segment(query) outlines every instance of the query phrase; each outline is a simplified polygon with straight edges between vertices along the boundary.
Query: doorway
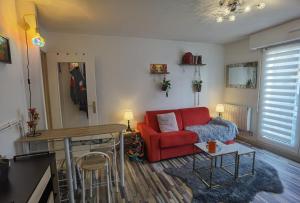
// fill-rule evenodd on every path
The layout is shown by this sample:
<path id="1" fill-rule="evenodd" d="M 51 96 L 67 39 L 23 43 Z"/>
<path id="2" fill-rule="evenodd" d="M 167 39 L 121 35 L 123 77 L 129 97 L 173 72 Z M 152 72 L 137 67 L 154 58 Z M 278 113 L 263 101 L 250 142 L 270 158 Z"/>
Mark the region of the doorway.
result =
<path id="1" fill-rule="evenodd" d="M 99 124 L 97 106 L 95 71 L 95 66 L 94 59 L 85 53 L 47 53 L 48 81 L 52 125 L 54 129 L 61 128 L 69 128 L 87 126 Z"/>
<path id="2" fill-rule="evenodd" d="M 60 98 L 61 108 L 62 124 L 64 128 L 80 127 L 89 125 L 88 115 L 87 98 L 86 76 L 86 72 L 85 63 L 81 62 L 77 63 L 78 62 L 67 63 L 69 62 L 58 63 L 58 72 L 59 82 Z"/>

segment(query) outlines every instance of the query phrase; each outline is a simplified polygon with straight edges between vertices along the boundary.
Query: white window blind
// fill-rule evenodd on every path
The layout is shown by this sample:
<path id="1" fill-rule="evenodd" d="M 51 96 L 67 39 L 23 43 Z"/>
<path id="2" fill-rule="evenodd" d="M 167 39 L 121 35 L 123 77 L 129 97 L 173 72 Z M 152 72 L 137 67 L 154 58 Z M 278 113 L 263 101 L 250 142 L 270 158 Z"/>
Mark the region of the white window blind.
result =
<path id="1" fill-rule="evenodd" d="M 268 49 L 264 51 L 264 59 L 262 75 L 261 93 L 260 134 L 265 138 L 290 145 L 294 145 L 296 132 L 296 127 L 299 95 L 300 69 L 300 42 L 299 44 L 287 45 Z"/>

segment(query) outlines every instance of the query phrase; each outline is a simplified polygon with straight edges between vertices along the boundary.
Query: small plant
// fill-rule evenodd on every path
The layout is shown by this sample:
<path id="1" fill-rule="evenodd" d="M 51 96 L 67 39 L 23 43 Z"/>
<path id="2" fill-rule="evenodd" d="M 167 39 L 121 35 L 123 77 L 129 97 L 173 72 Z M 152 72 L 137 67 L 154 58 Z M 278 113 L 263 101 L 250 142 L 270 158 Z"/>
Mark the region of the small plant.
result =
<path id="1" fill-rule="evenodd" d="M 201 92 L 202 85 L 203 81 L 201 80 L 193 80 L 192 82 L 193 90 L 196 92 Z"/>
<path id="2" fill-rule="evenodd" d="M 161 84 L 161 90 L 165 92 L 166 93 L 166 97 L 168 97 L 169 90 L 171 89 L 171 84 L 170 80 L 166 80 L 165 76 Z"/>
<path id="3" fill-rule="evenodd" d="M 37 126 L 39 119 L 39 114 L 36 110 L 35 108 L 29 108 L 28 111 L 29 115 L 29 119 L 30 119 L 27 123 L 27 124 L 29 128 L 29 134 L 27 135 L 31 136 L 35 136 L 39 134 L 36 132 L 37 128 Z"/>

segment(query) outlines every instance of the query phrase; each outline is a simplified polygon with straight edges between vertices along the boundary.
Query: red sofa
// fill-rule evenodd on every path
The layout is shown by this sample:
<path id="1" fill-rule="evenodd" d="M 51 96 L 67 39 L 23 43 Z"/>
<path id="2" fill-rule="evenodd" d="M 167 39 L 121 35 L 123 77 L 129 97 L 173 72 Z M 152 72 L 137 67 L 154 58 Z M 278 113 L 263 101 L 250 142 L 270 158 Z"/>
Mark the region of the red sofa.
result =
<path id="1" fill-rule="evenodd" d="M 138 128 L 146 144 L 147 156 L 148 160 L 151 162 L 159 161 L 165 159 L 192 154 L 194 151 L 194 143 L 198 142 L 198 137 L 196 133 L 189 131 L 184 130 L 186 126 L 197 125 L 204 125 L 208 123 L 211 119 L 208 108 L 204 107 L 199 107 L 195 108 L 190 108 L 169 110 L 149 111 L 146 112 L 145 118 L 144 122 L 138 124 Z M 179 131 L 173 132 L 168 132 L 162 133 L 160 131 L 157 119 L 157 114 L 171 113 L 169 112 L 173 112 L 175 113 Z"/>

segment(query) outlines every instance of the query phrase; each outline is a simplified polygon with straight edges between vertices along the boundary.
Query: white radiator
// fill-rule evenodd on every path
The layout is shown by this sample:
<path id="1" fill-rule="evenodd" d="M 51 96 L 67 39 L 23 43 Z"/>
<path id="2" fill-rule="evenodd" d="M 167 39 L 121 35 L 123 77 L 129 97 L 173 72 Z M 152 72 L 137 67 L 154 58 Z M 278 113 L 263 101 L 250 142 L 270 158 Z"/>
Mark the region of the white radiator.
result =
<path id="1" fill-rule="evenodd" d="M 227 120 L 234 122 L 238 127 L 238 129 L 242 131 L 246 131 L 250 132 L 251 118 L 251 108 L 246 106 L 231 104 L 224 104 L 224 110 L 223 117 L 226 121 Z"/>

